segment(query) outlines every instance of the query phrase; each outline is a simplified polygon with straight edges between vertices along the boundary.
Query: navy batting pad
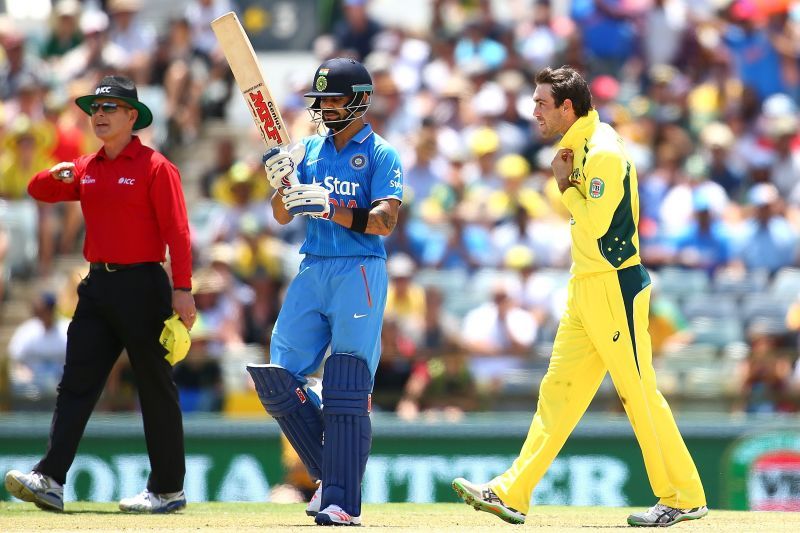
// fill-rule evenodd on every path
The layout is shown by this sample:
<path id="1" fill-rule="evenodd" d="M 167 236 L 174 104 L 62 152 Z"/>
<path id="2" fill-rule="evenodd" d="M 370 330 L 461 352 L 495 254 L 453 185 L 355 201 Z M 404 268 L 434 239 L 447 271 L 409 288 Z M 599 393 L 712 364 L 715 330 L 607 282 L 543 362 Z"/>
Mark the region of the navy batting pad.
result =
<path id="1" fill-rule="evenodd" d="M 371 423 L 369 414 L 372 377 L 366 362 L 350 354 L 333 354 L 326 361 L 323 377 L 323 416 L 325 427 L 325 441 L 323 453 L 322 510 L 332 504 L 337 505 L 353 516 L 361 516 L 361 485 L 371 445 Z"/>
<path id="2" fill-rule="evenodd" d="M 263 364 L 248 364 L 246 368 L 253 380 L 260 400 L 265 409 L 276 421 L 314 479 L 321 479 L 323 422 L 320 409 L 304 389 L 303 384 L 284 368 L 277 365 Z"/>

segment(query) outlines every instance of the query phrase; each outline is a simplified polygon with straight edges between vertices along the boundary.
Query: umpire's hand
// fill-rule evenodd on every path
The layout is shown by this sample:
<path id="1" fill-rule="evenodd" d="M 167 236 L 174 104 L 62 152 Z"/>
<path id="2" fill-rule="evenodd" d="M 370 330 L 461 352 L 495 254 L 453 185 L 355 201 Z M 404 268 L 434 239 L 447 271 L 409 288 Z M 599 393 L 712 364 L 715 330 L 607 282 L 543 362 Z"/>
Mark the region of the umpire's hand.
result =
<path id="1" fill-rule="evenodd" d="M 181 320 L 190 331 L 196 319 L 196 309 L 193 297 L 190 291 L 174 290 L 172 298 L 172 306 L 174 310 L 179 316 Z"/>

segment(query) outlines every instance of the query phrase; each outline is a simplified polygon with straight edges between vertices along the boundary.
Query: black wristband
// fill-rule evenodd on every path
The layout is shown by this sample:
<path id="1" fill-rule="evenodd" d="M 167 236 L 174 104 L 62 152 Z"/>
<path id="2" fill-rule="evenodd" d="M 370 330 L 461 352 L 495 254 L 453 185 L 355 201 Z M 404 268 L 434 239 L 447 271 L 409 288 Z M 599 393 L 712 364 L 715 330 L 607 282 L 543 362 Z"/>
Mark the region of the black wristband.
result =
<path id="1" fill-rule="evenodd" d="M 366 208 L 352 208 L 352 222 L 350 226 L 350 230 L 360 233 L 365 233 L 367 227 L 369 215 L 370 210 Z"/>
<path id="2" fill-rule="evenodd" d="M 191 292 L 192 290 L 191 288 L 177 287 L 176 287 L 172 290 L 176 291 Z"/>

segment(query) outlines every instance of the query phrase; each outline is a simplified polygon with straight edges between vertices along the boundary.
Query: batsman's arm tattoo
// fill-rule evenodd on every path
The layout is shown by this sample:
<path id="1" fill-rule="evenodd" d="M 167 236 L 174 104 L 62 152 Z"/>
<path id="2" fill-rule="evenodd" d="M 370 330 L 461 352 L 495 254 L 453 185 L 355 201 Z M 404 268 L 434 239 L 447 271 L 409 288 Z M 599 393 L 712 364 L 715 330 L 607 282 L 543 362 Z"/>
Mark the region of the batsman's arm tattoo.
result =
<path id="1" fill-rule="evenodd" d="M 377 201 L 370 211 L 366 229 L 366 233 L 378 235 L 387 236 L 392 232 L 397 222 L 400 204 L 399 200 L 391 199 L 385 199 Z"/>

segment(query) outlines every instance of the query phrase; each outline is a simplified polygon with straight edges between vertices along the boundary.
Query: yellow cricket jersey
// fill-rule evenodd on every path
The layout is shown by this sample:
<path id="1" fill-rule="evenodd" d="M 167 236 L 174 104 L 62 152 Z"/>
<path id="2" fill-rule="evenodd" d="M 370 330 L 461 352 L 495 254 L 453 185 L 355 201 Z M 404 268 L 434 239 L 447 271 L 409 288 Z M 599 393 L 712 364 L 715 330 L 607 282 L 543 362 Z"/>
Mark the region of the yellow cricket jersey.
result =
<path id="1" fill-rule="evenodd" d="M 581 117 L 570 127 L 559 144 L 560 148 L 570 148 L 574 155 L 574 166 L 571 180 L 573 185 L 562 194 L 562 201 L 571 214 L 572 255 L 573 261 L 571 272 L 576 276 L 623 269 L 640 263 L 638 234 L 639 204 L 637 175 L 632 162 L 625 150 L 624 143 L 617 133 L 608 124 L 600 123 L 598 113 L 592 109 L 586 117 Z"/>

